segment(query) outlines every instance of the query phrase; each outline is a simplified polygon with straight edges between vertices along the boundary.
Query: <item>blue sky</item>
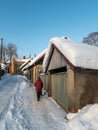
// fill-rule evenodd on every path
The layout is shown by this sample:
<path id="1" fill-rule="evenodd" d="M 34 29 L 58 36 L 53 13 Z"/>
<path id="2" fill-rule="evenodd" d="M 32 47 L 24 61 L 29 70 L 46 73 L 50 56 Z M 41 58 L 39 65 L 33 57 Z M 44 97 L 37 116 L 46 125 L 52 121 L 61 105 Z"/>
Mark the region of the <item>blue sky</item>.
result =
<path id="1" fill-rule="evenodd" d="M 84 36 L 85 38 L 89 33 L 93 32 L 98 31 L 98 0 L 0 0 L 0 38 L 4 38 L 4 44 L 13 43 L 17 45 L 18 51 L 19 56 L 25 56 L 23 55 L 29 56 L 31 53 L 31 56 L 37 55 L 48 47 L 49 40 L 53 37 L 56 37 L 67 36 L 71 39 L 78 42 L 82 42 Z"/>

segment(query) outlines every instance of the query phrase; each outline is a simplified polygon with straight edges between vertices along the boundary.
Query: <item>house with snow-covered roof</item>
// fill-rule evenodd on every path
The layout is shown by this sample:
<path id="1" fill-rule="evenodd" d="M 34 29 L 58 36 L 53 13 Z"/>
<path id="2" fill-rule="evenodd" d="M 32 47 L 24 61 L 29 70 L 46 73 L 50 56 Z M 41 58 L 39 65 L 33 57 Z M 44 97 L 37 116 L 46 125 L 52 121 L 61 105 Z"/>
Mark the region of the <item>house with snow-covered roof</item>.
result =
<path id="1" fill-rule="evenodd" d="M 46 53 L 46 50 L 48 49 L 46 49 L 43 51 L 31 60 L 29 60 L 31 61 L 26 64 L 24 65 L 26 66 L 21 67 L 21 69 L 23 72 L 28 71 L 27 76 L 30 81 L 34 83 L 36 79 L 36 77 L 40 75 L 42 72 L 43 74 L 43 69 L 42 65 L 44 57 Z"/>
<path id="2" fill-rule="evenodd" d="M 87 44 L 82 43 L 78 43 L 66 38 L 58 37 L 54 38 L 52 38 L 49 43 L 49 46 L 43 62 L 43 67 L 46 77 L 48 76 L 48 77 L 45 83 L 48 88 L 49 95 L 50 95 L 67 111 L 71 111 L 73 108 L 78 109 L 84 106 L 84 105 L 98 102 L 98 48 Z"/>
<path id="3" fill-rule="evenodd" d="M 24 63 L 28 61 L 28 58 L 25 59 L 21 58 L 23 59 L 17 58 L 13 55 L 11 59 L 11 61 L 7 62 L 7 67 L 8 71 L 7 69 L 8 73 L 15 74 L 21 74 L 20 68 L 23 64 L 24 66 Z M 31 58 L 30 57 L 30 59 L 31 59 Z"/>

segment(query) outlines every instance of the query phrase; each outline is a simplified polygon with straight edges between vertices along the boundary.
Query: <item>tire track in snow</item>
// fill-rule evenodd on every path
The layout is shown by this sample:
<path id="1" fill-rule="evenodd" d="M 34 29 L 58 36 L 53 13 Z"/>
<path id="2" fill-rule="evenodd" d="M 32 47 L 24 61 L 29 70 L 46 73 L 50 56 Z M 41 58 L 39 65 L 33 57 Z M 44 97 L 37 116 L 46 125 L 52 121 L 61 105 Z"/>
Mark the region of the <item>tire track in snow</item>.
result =
<path id="1" fill-rule="evenodd" d="M 2 99 L 6 98 L 4 99 L 6 100 L 4 100 L 0 103 L 3 105 L 0 115 L 0 124 L 3 124 L 3 126 L 2 130 L 26 130 L 21 125 L 20 123 L 22 119 L 23 121 L 23 116 L 21 112 L 22 108 L 23 105 L 19 102 L 19 95 L 20 97 L 19 92 L 19 86 L 22 86 L 23 82 L 22 84 L 21 79 L 19 83 L 19 79 L 18 80 L 18 84 L 17 81 L 16 76 L 14 80 L 14 76 L 11 77 L 13 78 L 6 80 L 10 82 L 10 80 L 14 81 L 14 83 L 11 82 L 11 86 L 13 86 L 13 88 L 10 88 L 8 92 L 3 95 L 5 97 L 3 98 L 2 96 Z M 6 83 L 4 85 L 10 86 Z M 19 78 L 21 77 L 17 76 L 17 78 Z M 18 105 L 15 105 L 16 104 Z"/>

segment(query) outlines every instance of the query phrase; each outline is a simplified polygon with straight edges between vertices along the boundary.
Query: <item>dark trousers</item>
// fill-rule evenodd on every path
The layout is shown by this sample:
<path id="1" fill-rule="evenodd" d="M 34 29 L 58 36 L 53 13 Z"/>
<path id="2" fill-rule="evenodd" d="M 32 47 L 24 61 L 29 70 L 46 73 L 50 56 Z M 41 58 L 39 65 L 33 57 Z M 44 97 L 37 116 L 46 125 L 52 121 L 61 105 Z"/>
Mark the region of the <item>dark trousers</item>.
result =
<path id="1" fill-rule="evenodd" d="M 37 99 L 39 102 L 40 98 L 40 97 L 42 93 L 41 92 L 37 92 Z"/>

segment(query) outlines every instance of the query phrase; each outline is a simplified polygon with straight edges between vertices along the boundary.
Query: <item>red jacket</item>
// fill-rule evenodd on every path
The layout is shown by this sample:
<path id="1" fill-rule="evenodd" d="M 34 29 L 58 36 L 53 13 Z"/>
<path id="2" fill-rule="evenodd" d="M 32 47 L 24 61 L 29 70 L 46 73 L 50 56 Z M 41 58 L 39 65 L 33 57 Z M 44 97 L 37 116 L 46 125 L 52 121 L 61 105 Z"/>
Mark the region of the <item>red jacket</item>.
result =
<path id="1" fill-rule="evenodd" d="M 34 84 L 36 88 L 36 92 L 42 92 L 43 84 L 43 83 L 39 77 L 38 78 L 35 82 Z"/>

